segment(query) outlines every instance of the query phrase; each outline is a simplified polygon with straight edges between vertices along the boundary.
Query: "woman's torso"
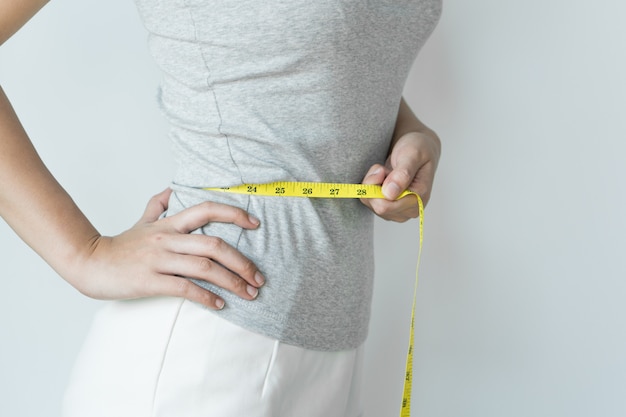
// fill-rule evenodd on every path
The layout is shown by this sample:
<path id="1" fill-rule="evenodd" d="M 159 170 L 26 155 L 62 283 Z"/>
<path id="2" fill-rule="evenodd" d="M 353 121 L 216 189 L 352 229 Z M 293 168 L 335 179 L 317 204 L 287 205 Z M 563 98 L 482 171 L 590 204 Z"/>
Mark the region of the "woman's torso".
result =
<path id="1" fill-rule="evenodd" d="M 314 349 L 335 350 L 356 347 L 366 338 L 373 276 L 372 214 L 356 200 L 317 200 L 227 195 L 195 190 L 191 187 L 217 186 L 278 181 L 312 181 L 358 183 L 372 164 L 385 162 L 404 83 L 416 54 L 433 29 L 441 10 L 441 0 L 382 0 L 360 1 L 320 0 L 266 1 L 136 0 L 149 33 L 149 47 L 164 75 L 158 100 L 172 127 L 173 152 L 177 166 L 170 215 L 207 199 L 240 206 L 262 220 L 259 230 L 245 231 L 233 225 L 211 223 L 197 232 L 220 236 L 256 263 L 268 280 L 257 299 L 249 303 L 214 287 L 207 286 L 224 297 L 228 306 L 218 314 L 242 326 L 289 343 Z"/>

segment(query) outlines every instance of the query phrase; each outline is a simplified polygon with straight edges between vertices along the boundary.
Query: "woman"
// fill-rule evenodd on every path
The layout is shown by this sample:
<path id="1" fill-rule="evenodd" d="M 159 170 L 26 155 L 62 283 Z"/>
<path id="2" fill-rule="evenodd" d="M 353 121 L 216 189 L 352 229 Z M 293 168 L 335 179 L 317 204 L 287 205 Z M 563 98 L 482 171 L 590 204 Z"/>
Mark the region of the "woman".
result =
<path id="1" fill-rule="evenodd" d="M 149 47 L 164 75 L 158 101 L 171 126 L 174 157 L 178 165 L 171 188 L 153 197 L 137 225 L 114 237 L 100 235 L 42 164 L 4 94 L 0 90 L 0 214 L 65 280 L 89 297 L 115 300 L 99 313 L 75 367 L 65 402 L 65 416 L 359 416 L 363 413 L 359 396 L 362 344 L 366 337 L 373 278 L 372 212 L 392 221 L 404 221 L 419 214 L 414 199 L 395 199 L 407 187 L 428 201 L 440 151 L 438 136 L 417 119 L 400 95 L 415 55 L 433 29 L 441 10 L 440 0 L 305 1 L 265 1 L 137 0 L 138 9 L 150 34 Z M 276 181 L 302 181 L 382 184 L 385 200 L 318 200 L 231 195 L 205 191 L 201 188 Z M 0 38 L 2 43 L 46 3 L 41 0 L 0 3 Z"/>

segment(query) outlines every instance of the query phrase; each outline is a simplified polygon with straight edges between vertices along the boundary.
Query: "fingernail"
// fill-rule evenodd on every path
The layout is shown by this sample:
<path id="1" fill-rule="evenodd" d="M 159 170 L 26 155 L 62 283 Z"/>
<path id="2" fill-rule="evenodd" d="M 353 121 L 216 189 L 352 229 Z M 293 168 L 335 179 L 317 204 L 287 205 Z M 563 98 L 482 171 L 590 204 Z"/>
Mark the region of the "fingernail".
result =
<path id="1" fill-rule="evenodd" d="M 258 295 L 258 289 L 249 285 L 247 287 L 247 291 L 250 296 L 254 298 L 256 298 Z"/>
<path id="2" fill-rule="evenodd" d="M 382 189 L 382 191 L 386 198 L 391 199 L 392 199 L 398 196 L 401 192 L 401 191 L 398 185 L 392 182 L 391 183 L 385 184 Z"/>
<path id="3" fill-rule="evenodd" d="M 261 273 L 257 271 L 254 277 L 254 278 L 258 285 L 261 286 L 265 283 L 265 279 Z"/>
<path id="4" fill-rule="evenodd" d="M 377 168 L 372 172 L 367 175 L 367 177 L 378 174 L 381 170 L 381 168 L 379 167 Z"/>
<path id="5" fill-rule="evenodd" d="M 223 300 L 219 299 L 215 301 L 215 306 L 220 310 L 224 308 L 225 304 Z"/>
<path id="6" fill-rule="evenodd" d="M 248 215 L 250 222 L 258 226 L 260 224 L 260 220 L 257 218 L 251 215 Z"/>

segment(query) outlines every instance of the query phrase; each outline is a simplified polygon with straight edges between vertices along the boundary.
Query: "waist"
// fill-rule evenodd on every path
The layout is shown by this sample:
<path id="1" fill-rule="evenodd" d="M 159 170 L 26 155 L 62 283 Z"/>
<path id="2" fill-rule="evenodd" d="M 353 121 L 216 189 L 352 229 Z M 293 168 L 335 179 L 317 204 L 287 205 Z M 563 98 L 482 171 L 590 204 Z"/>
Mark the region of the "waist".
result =
<path id="1" fill-rule="evenodd" d="M 241 137 L 230 132 L 214 133 L 210 134 L 174 127 L 170 132 L 173 154 L 176 166 L 173 181 L 180 184 L 196 187 L 220 187 L 238 185 L 244 183 L 265 183 L 277 181 L 295 181 L 349 183 L 360 183 L 368 169 L 375 163 L 383 163 L 387 153 L 388 143 L 384 138 L 372 139 L 360 143 L 355 134 L 344 138 L 335 137 L 336 133 L 328 133 L 329 136 L 304 137 L 300 134 L 277 133 L 269 138 L 261 135 Z"/>
<path id="2" fill-rule="evenodd" d="M 206 200 L 242 207 L 261 220 L 261 226 L 255 230 L 244 230 L 233 224 L 211 223 L 193 232 L 219 237 L 237 249 L 257 265 L 266 278 L 266 283 L 255 301 L 245 301 L 211 285 L 200 284 L 224 297 L 228 307 L 219 313 L 241 325 L 287 342 L 315 349 L 343 349 L 356 346 L 363 341 L 366 332 L 373 278 L 373 215 L 357 200 L 335 200 L 239 195 L 202 191 L 175 185 L 168 212 L 168 216 Z M 346 339 L 346 334 L 354 334 Z"/>

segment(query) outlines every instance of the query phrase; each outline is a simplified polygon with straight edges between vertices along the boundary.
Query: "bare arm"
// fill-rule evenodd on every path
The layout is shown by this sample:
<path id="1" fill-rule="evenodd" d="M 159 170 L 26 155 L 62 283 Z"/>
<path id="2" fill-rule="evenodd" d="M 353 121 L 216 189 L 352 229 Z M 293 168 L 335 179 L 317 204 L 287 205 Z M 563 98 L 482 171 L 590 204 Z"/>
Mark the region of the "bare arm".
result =
<path id="1" fill-rule="evenodd" d="M 8 39 L 45 5 L 49 0 L 0 0 L 0 46 Z"/>
<path id="2" fill-rule="evenodd" d="M 0 214 L 22 238 L 41 255 L 50 262 L 55 269 L 61 273 L 77 259 L 78 252 L 97 237 L 98 233 L 80 211 L 69 196 L 56 181 L 44 165 L 26 134 L 4 92 L 0 85 Z M 46 4 L 48 0 L 0 0 L 0 46 Z"/>
<path id="3" fill-rule="evenodd" d="M 402 191 L 409 189 L 419 194 L 426 205 L 430 197 L 441 150 L 440 140 L 436 133 L 421 122 L 415 115 L 403 99 L 400 104 L 394 132 L 387 160 L 384 166 L 377 164 L 371 167 L 363 180 L 363 184 L 381 184 L 387 200 L 361 200 L 365 204 L 380 217 L 390 220 L 401 222 L 418 216 L 418 209 L 414 199 L 406 198 L 398 201 L 394 201 Z"/>
<path id="4" fill-rule="evenodd" d="M 70 197 L 56 181 L 44 165 L 27 136 L 2 89 L 0 87 L 0 214 L 18 234 L 28 244 L 49 262 L 61 275 L 65 275 L 75 261 L 82 256 L 81 252 L 100 235 L 79 210 Z"/>
<path id="5" fill-rule="evenodd" d="M 258 221 L 240 209 L 215 203 L 205 203 L 164 219 L 159 219 L 159 215 L 166 209 L 170 191 L 166 190 L 152 199 L 140 221 L 128 231 L 113 237 L 101 236 L 41 161 L 4 92 L 0 86 L 0 214 L 15 231 L 64 278 L 80 291 L 92 297 L 105 299 L 132 298 L 155 295 L 170 295 L 188 298 L 212 308 L 221 308 L 224 300 L 179 276 L 186 276 L 209 281 L 247 299 L 254 299 L 264 280 L 255 265 L 218 238 L 188 234 L 193 230 L 211 221 L 234 223 L 244 228 L 253 229 L 258 227 Z M 36 0 L 0 0 L 0 39 L 2 43 L 43 6 L 46 1 Z"/>

